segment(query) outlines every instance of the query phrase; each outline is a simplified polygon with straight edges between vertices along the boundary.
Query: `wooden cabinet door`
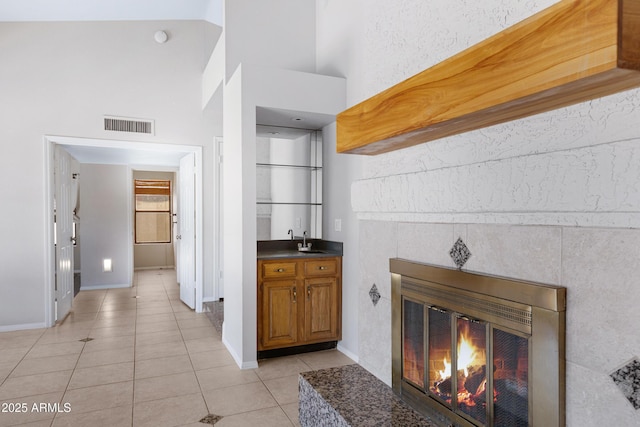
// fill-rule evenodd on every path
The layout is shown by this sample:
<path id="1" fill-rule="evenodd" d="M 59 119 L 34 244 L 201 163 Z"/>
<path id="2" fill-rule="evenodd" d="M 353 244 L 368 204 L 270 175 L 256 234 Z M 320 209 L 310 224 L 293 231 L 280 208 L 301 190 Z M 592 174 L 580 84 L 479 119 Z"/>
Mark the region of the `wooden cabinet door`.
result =
<path id="1" fill-rule="evenodd" d="M 262 303 L 260 316 L 261 334 L 259 342 L 259 349 L 266 349 L 280 347 L 284 347 L 297 344 L 298 340 L 298 305 L 297 284 L 296 280 L 275 280 L 273 281 L 264 281 L 261 287 L 262 299 Z"/>
<path id="2" fill-rule="evenodd" d="M 310 342 L 317 341 L 336 340 L 340 338 L 340 327 L 339 316 L 341 301 L 339 291 L 339 283 L 337 277 L 310 278 L 304 281 L 305 287 L 305 341 Z"/>

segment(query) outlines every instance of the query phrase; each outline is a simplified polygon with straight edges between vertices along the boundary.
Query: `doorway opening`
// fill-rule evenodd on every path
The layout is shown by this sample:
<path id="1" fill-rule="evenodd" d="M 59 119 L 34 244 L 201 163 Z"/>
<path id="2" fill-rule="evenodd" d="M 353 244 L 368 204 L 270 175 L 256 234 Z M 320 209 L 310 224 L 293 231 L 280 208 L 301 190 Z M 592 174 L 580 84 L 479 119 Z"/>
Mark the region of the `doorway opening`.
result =
<path id="1" fill-rule="evenodd" d="M 69 273 L 73 284 L 74 257 L 67 257 L 66 263 L 61 263 L 56 253 L 61 203 L 68 204 L 67 198 L 60 195 L 56 185 L 56 152 L 62 153 L 82 165 L 95 165 L 97 172 L 84 177 L 85 181 L 94 180 L 102 183 L 105 187 L 86 198 L 92 197 L 108 206 L 107 195 L 119 194 L 120 200 L 126 200 L 126 211 L 117 227 L 119 237 L 109 236 L 96 244 L 96 239 L 86 236 L 87 230 L 91 229 L 91 221 L 101 220 L 83 214 L 82 207 L 86 207 L 88 201 L 79 200 L 80 209 L 74 221 L 77 234 L 77 244 L 81 247 L 84 234 L 86 246 L 109 248 L 107 241 L 118 247 L 110 249 L 112 253 L 96 255 L 97 251 L 81 260 L 82 271 L 95 272 L 94 276 L 98 277 L 103 274 L 120 275 L 115 281 L 108 282 L 101 288 L 114 287 L 128 287 L 133 283 L 134 257 L 133 170 L 162 171 L 175 174 L 189 168 L 190 179 L 178 179 L 176 201 L 177 206 L 187 203 L 190 207 L 189 217 L 190 224 L 188 233 L 194 237 L 178 248 L 178 252 L 188 252 L 189 256 L 176 258 L 181 261 L 175 264 L 179 274 L 181 292 L 185 286 L 186 304 L 198 312 L 203 311 L 203 241 L 195 236 L 202 236 L 202 147 L 166 144 L 51 136 L 45 136 L 45 157 L 46 205 L 51 219 L 47 225 L 47 268 L 51 273 L 47 275 L 46 292 L 46 322 L 49 327 L 63 319 L 71 304 L 60 307 L 59 302 L 64 301 L 59 284 Z M 100 175 L 111 169 L 117 171 L 114 176 L 121 177 L 126 184 L 119 186 L 114 185 Z M 87 282 L 88 289 L 99 289 L 101 285 L 99 281 Z M 79 185 L 82 190 L 83 176 L 79 174 Z M 89 253 L 85 246 L 81 253 Z M 189 266 L 179 264 L 189 262 Z M 182 215 L 177 215 L 178 222 Z"/>
<path id="2" fill-rule="evenodd" d="M 167 269 L 176 267 L 175 261 L 177 253 L 177 213 L 176 209 L 179 205 L 174 198 L 176 194 L 174 190 L 176 180 L 174 172 L 133 170 L 134 201 L 133 211 L 134 217 L 134 270 Z"/>

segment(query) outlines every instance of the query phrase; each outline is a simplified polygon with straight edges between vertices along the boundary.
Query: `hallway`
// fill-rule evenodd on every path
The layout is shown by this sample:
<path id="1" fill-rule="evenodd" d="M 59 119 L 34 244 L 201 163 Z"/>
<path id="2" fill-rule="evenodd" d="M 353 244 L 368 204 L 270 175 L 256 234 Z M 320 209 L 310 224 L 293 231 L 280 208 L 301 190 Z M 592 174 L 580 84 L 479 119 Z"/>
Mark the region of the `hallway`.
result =
<path id="1" fill-rule="evenodd" d="M 206 426 L 297 426 L 297 376 L 299 372 L 355 363 L 336 350 L 260 361 L 258 370 L 240 370 L 221 342 L 221 337 L 204 313 L 196 314 L 181 302 L 174 269 L 135 272 L 133 288 L 89 291 L 81 291 L 74 300 L 72 312 L 62 324 L 54 328 L 0 333 L 0 426 L 26 425 L 33 426 Z"/>

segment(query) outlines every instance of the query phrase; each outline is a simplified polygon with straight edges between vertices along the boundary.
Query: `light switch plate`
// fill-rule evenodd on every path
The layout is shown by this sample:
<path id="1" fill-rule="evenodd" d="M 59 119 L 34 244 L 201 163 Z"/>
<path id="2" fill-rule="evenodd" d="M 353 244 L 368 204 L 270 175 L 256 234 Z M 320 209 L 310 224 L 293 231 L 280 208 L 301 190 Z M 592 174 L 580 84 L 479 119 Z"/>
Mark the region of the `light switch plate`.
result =
<path id="1" fill-rule="evenodd" d="M 334 231 L 339 232 L 340 232 L 342 227 L 341 220 L 342 219 L 335 219 L 334 222 Z"/>

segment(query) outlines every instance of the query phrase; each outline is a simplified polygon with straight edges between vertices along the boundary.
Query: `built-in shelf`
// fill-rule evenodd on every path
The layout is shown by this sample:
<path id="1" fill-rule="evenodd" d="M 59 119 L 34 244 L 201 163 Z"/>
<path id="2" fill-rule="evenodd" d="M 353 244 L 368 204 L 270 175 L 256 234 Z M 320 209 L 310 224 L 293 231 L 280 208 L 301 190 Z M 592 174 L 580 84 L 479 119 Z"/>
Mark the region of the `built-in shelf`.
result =
<path id="1" fill-rule="evenodd" d="M 292 235 L 301 236 L 306 232 L 308 237 L 318 238 L 322 237 L 322 139 L 320 131 L 304 129 L 258 125 L 256 143 L 256 202 L 257 240 L 274 240 L 287 239 Z"/>
<path id="2" fill-rule="evenodd" d="M 640 0 L 563 0 L 523 21 L 460 53 L 340 113 L 337 118 L 337 151 L 343 153 L 378 154 L 540 113 L 640 86 Z"/>

